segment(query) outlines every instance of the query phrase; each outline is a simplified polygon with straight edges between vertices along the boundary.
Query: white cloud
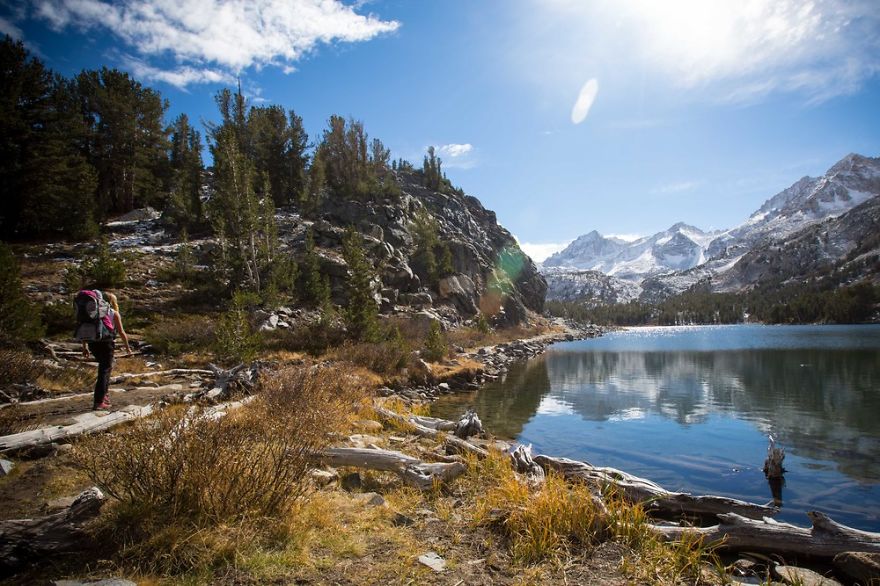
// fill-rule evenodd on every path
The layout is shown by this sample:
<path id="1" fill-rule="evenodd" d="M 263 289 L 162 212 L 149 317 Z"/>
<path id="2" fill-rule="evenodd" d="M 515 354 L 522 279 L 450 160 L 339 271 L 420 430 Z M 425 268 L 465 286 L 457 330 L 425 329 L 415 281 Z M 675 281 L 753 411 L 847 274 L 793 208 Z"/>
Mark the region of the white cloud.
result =
<path id="1" fill-rule="evenodd" d="M 292 72 L 293 64 L 322 44 L 365 41 L 381 34 L 396 31 L 400 25 L 395 21 L 384 21 L 372 15 L 363 16 L 339 0 L 132 0 L 122 3 L 93 0 L 38 0 L 35 13 L 57 30 L 73 26 L 82 29 L 104 29 L 117 36 L 142 58 L 172 57 L 179 66 L 167 73 L 167 81 L 174 84 L 212 81 L 219 75 L 229 76 L 251 67 L 277 66 L 287 73 Z M 205 71 L 200 75 L 196 73 L 197 68 Z"/>
<path id="2" fill-rule="evenodd" d="M 539 5 L 524 16 L 524 25 L 533 35 L 527 45 L 536 48 L 541 60 L 556 57 L 553 70 L 567 72 L 566 87 L 572 84 L 578 71 L 601 64 L 605 71 L 634 73 L 644 80 L 662 78 L 665 82 L 689 92 L 705 90 L 720 101 L 750 102 L 775 92 L 798 92 L 814 103 L 858 91 L 867 80 L 880 74 L 880 11 L 875 0 L 664 0 L 626 0 L 587 2 L 579 0 L 533 0 Z M 547 65 L 536 64 L 532 71 L 547 71 Z"/>
<path id="3" fill-rule="evenodd" d="M 463 156 L 473 151 L 473 145 L 468 143 L 462 144 L 457 144 L 453 143 L 451 144 L 443 145 L 438 148 L 439 153 L 446 156 L 454 158 Z"/>
<path id="4" fill-rule="evenodd" d="M 598 81 L 595 79 L 589 79 L 582 87 L 572 109 L 571 115 L 571 119 L 574 124 L 580 124 L 587 116 L 596 98 L 598 91 Z"/>
<path id="5" fill-rule="evenodd" d="M 643 237 L 643 235 L 639 234 L 624 233 L 620 234 L 608 234 L 607 237 L 610 238 L 615 238 L 629 242 L 633 242 Z"/>
<path id="6" fill-rule="evenodd" d="M 659 194 L 670 194 L 679 193 L 692 190 L 699 186 L 702 182 L 691 180 L 681 181 L 665 184 L 651 190 L 652 193 Z"/>
<path id="7" fill-rule="evenodd" d="M 8 35 L 16 40 L 20 40 L 23 38 L 22 31 L 17 27 L 6 19 L 0 16 L 0 35 Z"/>
<path id="8" fill-rule="evenodd" d="M 536 262 L 541 262 L 545 260 L 554 253 L 562 250 L 572 242 L 570 240 L 560 243 L 536 243 L 520 242 L 519 245 L 524 252 Z"/>
<path id="9" fill-rule="evenodd" d="M 184 90 L 189 85 L 195 83 L 220 83 L 231 84 L 235 82 L 234 77 L 224 71 L 186 66 L 177 67 L 173 69 L 163 69 L 154 67 L 140 60 L 128 58 L 123 60 L 136 78 L 148 81 L 160 81 Z"/>

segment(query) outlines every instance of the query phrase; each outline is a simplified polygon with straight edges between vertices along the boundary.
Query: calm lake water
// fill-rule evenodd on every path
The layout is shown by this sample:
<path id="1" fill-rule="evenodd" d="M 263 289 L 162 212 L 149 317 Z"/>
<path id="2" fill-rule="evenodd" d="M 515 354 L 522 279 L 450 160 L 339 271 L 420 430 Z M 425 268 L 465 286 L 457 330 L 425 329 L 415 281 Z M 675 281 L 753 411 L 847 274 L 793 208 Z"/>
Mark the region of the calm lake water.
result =
<path id="1" fill-rule="evenodd" d="M 513 366 L 506 377 L 472 394 L 447 397 L 434 405 L 435 415 L 453 418 L 473 404 L 487 429 L 496 435 L 532 444 L 537 452 L 619 468 L 653 480 L 668 489 L 695 493 L 720 494 L 760 503 L 771 501 L 771 492 L 762 470 L 770 433 L 786 448 L 783 508 L 777 519 L 808 527 L 807 510 L 821 510 L 841 522 L 866 530 L 880 531 L 880 326 L 734 326 L 633 328 L 590 340 L 554 344 L 543 356 Z"/>

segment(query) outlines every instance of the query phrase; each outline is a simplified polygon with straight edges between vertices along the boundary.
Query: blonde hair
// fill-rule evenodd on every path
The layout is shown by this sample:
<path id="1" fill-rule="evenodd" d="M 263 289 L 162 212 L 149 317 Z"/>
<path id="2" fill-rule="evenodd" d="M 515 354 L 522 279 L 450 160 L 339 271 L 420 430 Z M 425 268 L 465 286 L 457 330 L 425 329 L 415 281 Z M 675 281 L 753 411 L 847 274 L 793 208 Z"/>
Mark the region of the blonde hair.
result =
<path id="1" fill-rule="evenodd" d="M 105 293 L 105 297 L 110 303 L 114 311 L 118 313 L 119 309 L 118 300 L 116 295 L 112 293 Z"/>

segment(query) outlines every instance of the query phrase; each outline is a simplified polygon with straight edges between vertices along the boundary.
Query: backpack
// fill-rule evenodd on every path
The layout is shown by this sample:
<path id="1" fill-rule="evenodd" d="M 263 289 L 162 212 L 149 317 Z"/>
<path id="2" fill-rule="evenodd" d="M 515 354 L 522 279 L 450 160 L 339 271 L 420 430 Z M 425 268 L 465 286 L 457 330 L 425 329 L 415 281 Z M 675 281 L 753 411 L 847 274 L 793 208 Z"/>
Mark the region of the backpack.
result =
<path id="1" fill-rule="evenodd" d="M 113 310 L 100 291 L 96 290 L 80 290 L 74 298 L 74 305 L 77 323 L 74 336 L 79 341 L 97 341 L 115 338 L 115 328 L 113 316 Z"/>

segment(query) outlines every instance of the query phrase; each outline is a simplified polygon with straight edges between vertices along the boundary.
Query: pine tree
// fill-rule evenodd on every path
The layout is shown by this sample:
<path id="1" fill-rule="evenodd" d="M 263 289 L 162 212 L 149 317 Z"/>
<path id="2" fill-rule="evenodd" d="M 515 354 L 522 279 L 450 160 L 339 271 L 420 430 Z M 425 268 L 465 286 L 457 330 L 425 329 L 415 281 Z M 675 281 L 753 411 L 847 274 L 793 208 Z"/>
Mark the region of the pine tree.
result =
<path id="1" fill-rule="evenodd" d="M 347 288 L 348 300 L 344 316 L 348 330 L 354 339 L 366 342 L 374 342 L 379 340 L 380 336 L 378 324 L 378 310 L 372 291 L 372 285 L 374 278 L 374 271 L 365 254 L 362 246 L 360 233 L 349 227 L 343 241 L 343 254 L 348 266 L 348 277 Z"/>
<path id="2" fill-rule="evenodd" d="M 310 304 L 314 307 L 326 307 L 330 301 L 330 289 L 329 278 L 321 272 L 320 258 L 316 252 L 312 228 L 310 226 L 306 232 L 305 247 L 305 255 L 302 263 L 302 270 L 300 276 L 302 281 L 300 298 L 306 303 Z"/>
<path id="3" fill-rule="evenodd" d="M 170 128 L 171 135 L 169 165 L 171 177 L 169 203 L 166 213 L 173 224 L 182 229 L 189 229 L 200 226 L 204 218 L 201 200 L 201 191 L 204 175 L 204 166 L 201 154 L 202 147 L 200 133 L 192 127 L 186 114 L 180 114 Z"/>
<path id="4" fill-rule="evenodd" d="M 423 174 L 426 188 L 439 192 L 443 176 L 441 169 L 442 164 L 442 160 L 436 156 L 435 147 L 429 146 L 423 164 Z"/>
<path id="5" fill-rule="evenodd" d="M 0 241 L 0 287 L 4 293 L 0 298 L 0 345 L 16 345 L 37 339 L 41 336 L 43 331 L 39 316 L 39 311 L 26 297 L 21 283 L 18 263 L 9 247 Z"/>

